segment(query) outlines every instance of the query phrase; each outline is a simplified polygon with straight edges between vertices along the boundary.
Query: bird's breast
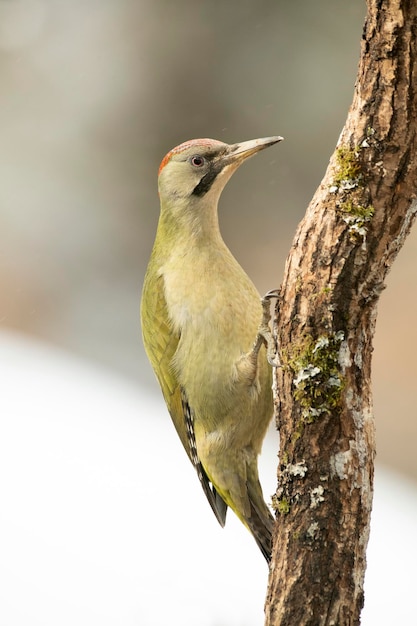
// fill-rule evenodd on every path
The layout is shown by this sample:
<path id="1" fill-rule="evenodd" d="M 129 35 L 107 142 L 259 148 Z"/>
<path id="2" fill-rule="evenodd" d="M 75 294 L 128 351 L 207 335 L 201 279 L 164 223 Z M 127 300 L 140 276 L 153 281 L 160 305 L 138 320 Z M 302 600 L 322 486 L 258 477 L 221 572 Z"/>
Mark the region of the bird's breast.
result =
<path id="1" fill-rule="evenodd" d="M 170 318 L 175 329 L 181 335 L 189 329 L 196 333 L 208 334 L 210 340 L 215 333 L 223 339 L 233 335 L 246 344 L 245 337 L 246 333 L 253 340 L 253 328 L 257 329 L 260 319 L 260 301 L 258 292 L 249 278 L 231 254 L 227 248 L 218 250 L 207 249 L 189 250 L 168 260 L 161 269 L 164 280 L 165 297 Z"/>
<path id="2" fill-rule="evenodd" d="M 261 317 L 261 310 L 259 294 L 249 278 L 228 250 L 199 249 L 178 255 L 168 260 L 161 269 L 164 279 L 164 286 L 168 312 L 173 328 L 180 338 L 173 365 L 181 383 L 189 389 L 203 385 L 207 389 L 229 387 L 232 382 L 235 365 L 241 355 L 249 351 L 253 343 Z"/>

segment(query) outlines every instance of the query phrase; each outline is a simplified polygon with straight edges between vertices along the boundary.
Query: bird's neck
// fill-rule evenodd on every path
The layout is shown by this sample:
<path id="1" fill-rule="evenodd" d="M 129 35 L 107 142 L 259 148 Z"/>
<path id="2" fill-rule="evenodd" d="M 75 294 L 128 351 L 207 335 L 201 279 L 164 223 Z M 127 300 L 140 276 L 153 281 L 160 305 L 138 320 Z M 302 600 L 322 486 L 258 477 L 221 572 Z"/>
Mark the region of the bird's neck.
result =
<path id="1" fill-rule="evenodd" d="M 168 248 L 172 246 L 177 249 L 182 246 L 189 247 L 219 246 L 222 247 L 225 245 L 220 233 L 218 219 L 217 204 L 211 204 L 202 202 L 196 203 L 188 200 L 188 205 L 184 199 L 182 207 L 177 201 L 174 206 L 166 205 L 161 205 L 161 212 L 158 227 L 158 238 L 163 241 Z"/>

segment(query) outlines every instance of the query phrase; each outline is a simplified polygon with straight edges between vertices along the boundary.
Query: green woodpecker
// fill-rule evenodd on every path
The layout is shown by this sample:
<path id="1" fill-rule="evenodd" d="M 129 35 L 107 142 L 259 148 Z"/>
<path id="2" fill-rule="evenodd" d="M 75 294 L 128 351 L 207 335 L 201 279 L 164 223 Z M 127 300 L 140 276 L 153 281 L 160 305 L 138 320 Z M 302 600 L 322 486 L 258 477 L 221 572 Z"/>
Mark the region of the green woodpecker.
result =
<path id="1" fill-rule="evenodd" d="M 258 333 L 262 320 L 262 308 L 259 293 L 224 243 L 219 230 L 217 208 L 220 195 L 230 177 L 245 160 L 259 151 L 280 141 L 282 137 L 269 137 L 231 145 L 216 140 L 202 139 L 188 141 L 171 150 L 161 162 L 158 181 L 161 209 L 156 238 L 144 282 L 141 306 L 142 329 L 145 348 L 161 387 L 169 411 L 181 441 L 194 467 L 217 520 L 224 527 L 228 505 L 251 532 L 266 559 L 270 561 L 273 518 L 264 500 L 258 476 L 257 458 L 273 411 L 270 368 L 267 362 L 263 337 Z"/>

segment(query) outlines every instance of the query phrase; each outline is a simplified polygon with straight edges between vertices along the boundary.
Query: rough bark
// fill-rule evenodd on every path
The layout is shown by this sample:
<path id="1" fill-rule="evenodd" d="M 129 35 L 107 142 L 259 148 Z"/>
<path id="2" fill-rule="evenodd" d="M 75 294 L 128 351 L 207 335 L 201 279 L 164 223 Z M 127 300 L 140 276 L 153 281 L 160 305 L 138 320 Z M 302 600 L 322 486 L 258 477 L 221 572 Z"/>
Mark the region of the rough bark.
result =
<path id="1" fill-rule="evenodd" d="M 279 398 L 277 409 L 280 438 L 280 458 L 275 506 L 278 518 L 266 606 L 266 626 L 358 625 L 364 600 L 363 587 L 373 490 L 373 468 L 375 449 L 371 386 L 371 360 L 378 299 L 384 287 L 384 279 L 411 227 L 417 211 L 417 166 L 416 143 L 417 105 L 417 2 L 413 0 L 368 0 L 368 12 L 363 33 L 360 61 L 352 106 L 324 178 L 298 228 L 286 265 L 277 324 L 283 366 L 275 372 Z"/>

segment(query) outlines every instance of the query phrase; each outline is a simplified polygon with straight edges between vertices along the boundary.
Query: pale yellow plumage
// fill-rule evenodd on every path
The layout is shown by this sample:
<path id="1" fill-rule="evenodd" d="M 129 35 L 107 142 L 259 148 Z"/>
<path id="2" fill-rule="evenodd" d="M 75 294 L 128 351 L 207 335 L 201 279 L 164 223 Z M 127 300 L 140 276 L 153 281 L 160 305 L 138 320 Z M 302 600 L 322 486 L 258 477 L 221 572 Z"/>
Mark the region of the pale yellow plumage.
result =
<path id="1" fill-rule="evenodd" d="M 274 137 L 231 146 L 210 139 L 193 140 L 175 148 L 162 160 L 159 176 L 161 211 L 156 238 L 144 283 L 141 308 L 142 328 L 146 351 L 160 383 L 167 406 L 184 447 L 196 469 L 206 495 L 219 522 L 224 525 L 227 506 L 231 507 L 252 533 L 266 558 L 270 559 L 273 519 L 264 501 L 258 478 L 257 459 L 268 424 L 272 415 L 271 374 L 263 346 L 259 354 L 252 349 L 262 317 L 260 297 L 251 281 L 229 251 L 220 235 L 217 216 L 217 203 L 222 190 L 232 174 L 246 157 L 282 139 Z"/>

